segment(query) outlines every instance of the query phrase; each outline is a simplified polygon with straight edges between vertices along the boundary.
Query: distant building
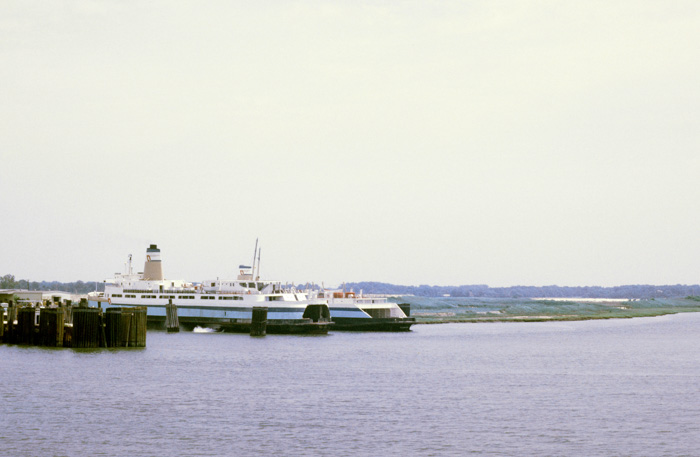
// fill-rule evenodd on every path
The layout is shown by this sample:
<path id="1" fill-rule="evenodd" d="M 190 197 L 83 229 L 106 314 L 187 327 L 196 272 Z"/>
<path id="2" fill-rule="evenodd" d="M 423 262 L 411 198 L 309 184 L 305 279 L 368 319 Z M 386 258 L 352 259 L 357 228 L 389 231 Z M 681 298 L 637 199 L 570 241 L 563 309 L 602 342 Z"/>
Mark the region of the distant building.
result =
<path id="1" fill-rule="evenodd" d="M 62 291 L 34 291 L 19 289 L 0 289 L 0 303 L 7 304 L 11 300 L 15 301 L 16 304 L 35 304 L 43 302 L 45 300 L 53 301 L 57 299 L 60 301 L 70 300 L 73 302 L 79 302 L 81 297 L 85 297 L 85 295 L 74 294 Z"/>

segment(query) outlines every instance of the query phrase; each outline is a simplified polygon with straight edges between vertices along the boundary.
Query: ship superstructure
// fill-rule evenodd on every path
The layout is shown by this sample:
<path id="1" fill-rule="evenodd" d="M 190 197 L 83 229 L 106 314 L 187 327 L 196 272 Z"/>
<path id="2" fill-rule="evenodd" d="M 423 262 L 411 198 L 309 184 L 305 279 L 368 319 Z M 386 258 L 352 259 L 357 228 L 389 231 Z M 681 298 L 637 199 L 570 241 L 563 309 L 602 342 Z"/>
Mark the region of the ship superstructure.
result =
<path id="1" fill-rule="evenodd" d="M 147 249 L 144 272 L 133 273 L 131 255 L 125 273 L 117 273 L 113 279 L 105 280 L 105 292 L 90 297 L 105 307 L 146 306 L 149 323 L 162 326 L 165 322 L 166 306 L 170 301 L 177 306 L 178 318 L 181 326 L 188 328 L 199 326 L 239 332 L 249 332 L 253 306 L 263 306 L 268 308 L 267 333 L 326 333 L 331 325 L 329 309 L 325 300 L 318 298 L 309 298 L 303 291 L 284 285 L 279 281 L 264 281 L 255 276 L 255 261 L 252 267 L 240 264 L 238 278 L 230 280 L 218 278 L 197 283 L 180 280 L 164 279 L 160 250 L 153 244 Z"/>

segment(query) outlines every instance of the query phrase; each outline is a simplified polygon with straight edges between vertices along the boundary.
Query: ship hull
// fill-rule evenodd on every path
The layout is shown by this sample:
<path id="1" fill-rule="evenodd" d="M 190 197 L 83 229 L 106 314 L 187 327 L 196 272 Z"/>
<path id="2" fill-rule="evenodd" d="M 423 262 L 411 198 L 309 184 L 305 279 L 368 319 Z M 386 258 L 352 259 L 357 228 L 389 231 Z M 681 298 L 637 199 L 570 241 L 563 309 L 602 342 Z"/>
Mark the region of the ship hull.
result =
<path id="1" fill-rule="evenodd" d="M 251 317 L 252 309 L 238 308 L 234 309 L 228 308 L 207 309 L 205 308 L 180 306 L 178 310 L 178 321 L 181 329 L 190 331 L 197 327 L 211 328 L 220 331 L 234 333 L 249 333 L 251 329 Z M 329 330 L 334 324 L 329 320 L 315 320 L 301 317 L 304 311 L 302 307 L 301 311 L 285 309 L 269 313 L 266 326 L 266 333 L 271 334 L 327 334 Z M 103 308 L 118 307 L 145 306 L 147 310 L 147 320 L 148 328 L 154 330 L 165 330 L 165 307 L 161 305 L 123 304 L 114 303 L 110 304 L 102 302 Z M 219 317 L 227 314 L 236 315 L 234 313 L 246 317 Z M 284 318 L 274 318 L 275 314 L 285 314 Z M 290 314 L 299 316 L 299 318 L 291 318 Z"/>
<path id="2" fill-rule="evenodd" d="M 344 331 L 367 331 L 390 332 L 401 332 L 410 331 L 410 327 L 415 323 L 415 318 L 408 317 L 406 318 L 364 318 L 342 317 L 332 317 L 333 324 L 333 330 Z"/>

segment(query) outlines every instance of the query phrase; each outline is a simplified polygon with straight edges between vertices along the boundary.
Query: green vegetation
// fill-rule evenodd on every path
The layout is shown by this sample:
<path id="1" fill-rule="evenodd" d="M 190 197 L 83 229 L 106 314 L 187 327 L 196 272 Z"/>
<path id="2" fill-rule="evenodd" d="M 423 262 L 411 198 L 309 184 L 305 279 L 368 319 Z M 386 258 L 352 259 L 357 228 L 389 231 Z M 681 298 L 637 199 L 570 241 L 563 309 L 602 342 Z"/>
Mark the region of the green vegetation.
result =
<path id="1" fill-rule="evenodd" d="M 503 298 L 570 297 L 632 299 L 665 298 L 673 298 L 700 295 L 700 285 L 624 285 L 611 287 L 589 286 L 526 286 L 492 287 L 485 285 L 435 286 L 426 285 L 414 286 L 398 285 L 376 282 L 358 282 L 345 284 L 346 289 L 372 294 L 403 295 L 410 295 L 422 297 L 458 297 L 481 298 Z"/>
<path id="2" fill-rule="evenodd" d="M 624 300 L 585 300 L 574 299 L 566 300 L 522 299 L 444 298 L 440 299 L 420 297 L 408 297 L 404 296 L 394 300 L 399 302 L 411 304 L 411 314 L 420 323 L 475 322 L 531 322 L 646 317 L 687 312 L 700 312 L 700 297 L 694 296 L 670 299 Z"/>
<path id="3" fill-rule="evenodd" d="M 86 294 L 95 290 L 104 291 L 104 283 L 86 282 L 80 281 L 65 283 L 54 281 L 49 282 L 45 281 L 38 282 L 34 281 L 31 282 L 25 279 L 16 280 L 13 274 L 6 274 L 0 278 L 0 289 L 21 289 L 30 290 L 53 291 L 63 291 L 76 294 Z"/>

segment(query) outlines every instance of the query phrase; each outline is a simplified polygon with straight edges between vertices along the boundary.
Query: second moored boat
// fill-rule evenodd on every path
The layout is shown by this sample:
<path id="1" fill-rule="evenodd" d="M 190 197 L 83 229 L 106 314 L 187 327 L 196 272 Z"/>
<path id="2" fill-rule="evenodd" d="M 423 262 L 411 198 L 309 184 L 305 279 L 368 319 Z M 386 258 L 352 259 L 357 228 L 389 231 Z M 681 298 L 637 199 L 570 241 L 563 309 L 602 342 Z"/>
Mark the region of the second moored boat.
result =
<path id="1" fill-rule="evenodd" d="M 390 301 L 385 297 L 358 295 L 353 292 L 347 292 L 343 290 L 320 290 L 309 294 L 313 297 L 326 300 L 329 308 L 334 330 L 363 331 L 409 331 L 411 326 L 415 323 L 415 318 L 410 317 L 410 307 L 399 305 Z"/>

